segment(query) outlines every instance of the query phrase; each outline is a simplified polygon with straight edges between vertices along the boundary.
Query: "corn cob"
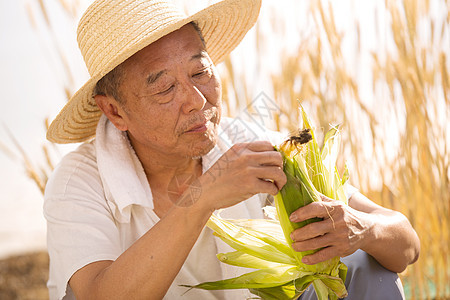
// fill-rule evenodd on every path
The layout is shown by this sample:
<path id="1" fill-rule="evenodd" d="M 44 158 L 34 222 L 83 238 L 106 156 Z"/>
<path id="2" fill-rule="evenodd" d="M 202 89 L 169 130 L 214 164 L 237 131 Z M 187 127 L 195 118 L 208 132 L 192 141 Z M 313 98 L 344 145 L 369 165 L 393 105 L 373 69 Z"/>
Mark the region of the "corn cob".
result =
<path id="1" fill-rule="evenodd" d="M 254 294 L 266 300 L 275 299 L 297 299 L 312 282 L 319 300 L 336 299 L 347 296 L 347 292 L 344 285 L 347 268 L 337 257 L 314 265 L 307 265 L 301 262 L 302 257 L 319 250 L 301 252 L 297 252 L 292 249 L 291 231 L 321 219 L 316 218 L 293 224 L 289 219 L 290 214 L 297 209 L 314 201 L 321 201 L 319 192 L 329 197 L 346 202 L 344 190 L 344 184 L 348 177 L 348 171 L 341 180 L 335 166 L 340 134 L 338 128 L 332 128 L 325 137 L 323 149 L 320 151 L 307 115 L 302 108 L 303 123 L 305 128 L 276 148 L 283 156 L 283 169 L 287 177 L 287 182 L 275 198 L 277 220 L 226 220 L 214 215 L 209 220 L 207 226 L 211 228 L 217 236 L 233 248 L 234 252 L 218 254 L 219 260 L 224 263 L 237 266 L 256 269 L 257 270 L 238 277 L 214 282 L 207 282 L 187 287 L 211 290 L 222 289 L 248 289 Z"/>

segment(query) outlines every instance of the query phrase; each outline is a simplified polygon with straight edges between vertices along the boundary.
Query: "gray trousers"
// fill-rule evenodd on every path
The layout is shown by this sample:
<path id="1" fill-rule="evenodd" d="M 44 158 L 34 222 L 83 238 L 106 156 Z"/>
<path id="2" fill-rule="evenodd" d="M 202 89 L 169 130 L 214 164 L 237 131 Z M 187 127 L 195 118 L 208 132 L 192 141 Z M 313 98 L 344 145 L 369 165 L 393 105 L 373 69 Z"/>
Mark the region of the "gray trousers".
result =
<path id="1" fill-rule="evenodd" d="M 358 250 L 351 255 L 341 259 L 341 261 L 347 265 L 348 269 L 345 285 L 349 295 L 343 299 L 349 300 L 390 300 L 405 299 L 402 284 L 397 274 L 389 271 L 376 262 L 376 260 L 365 252 L 361 250 Z M 317 300 L 312 284 L 307 289 L 298 299 L 301 300 Z"/>

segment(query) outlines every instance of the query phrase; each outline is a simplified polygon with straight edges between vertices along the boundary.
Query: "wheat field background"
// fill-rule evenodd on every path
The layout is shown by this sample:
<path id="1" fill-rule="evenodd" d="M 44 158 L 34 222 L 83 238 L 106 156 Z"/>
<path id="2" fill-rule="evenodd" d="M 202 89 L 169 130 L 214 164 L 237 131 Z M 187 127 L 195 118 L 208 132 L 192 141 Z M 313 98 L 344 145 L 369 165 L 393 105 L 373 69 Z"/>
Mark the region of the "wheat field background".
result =
<path id="1" fill-rule="evenodd" d="M 259 21 L 235 52 L 219 67 L 224 85 L 225 111 L 228 116 L 248 118 L 262 115 L 258 108 L 262 102 L 273 105 L 262 120 L 269 128 L 285 131 L 293 130 L 299 125 L 298 106 L 300 102 L 312 117 L 319 131 L 327 129 L 330 124 L 340 124 L 343 134 L 340 165 L 347 163 L 350 173 L 350 181 L 375 202 L 400 211 L 408 217 L 421 238 L 421 255 L 417 263 L 409 267 L 401 275 L 408 299 L 450 299 L 449 231 L 450 207 L 450 2 L 443 0 L 363 1 L 342 0 L 338 1 L 316 0 L 302 1 L 286 0 L 282 2 L 264 1 Z M 69 98 L 86 78 L 81 78 L 72 66 L 74 53 L 65 46 L 55 27 L 60 22 L 75 24 L 88 1 L 66 0 L 27 0 L 24 4 L 28 20 L 47 47 L 53 51 L 54 61 L 63 72 L 63 77 L 58 87 Z M 45 141 L 43 135 L 40 149 L 34 150 L 21 147 L 21 141 L 11 134 L 1 141 L 3 151 L 18 154 L 26 171 L 23 175 L 32 178 L 42 192 L 49 173 L 60 157 L 58 147 Z M 10 265 L 0 264 L 0 296 L 14 278 Z M 25 286 L 33 286 L 25 281 L 11 299 L 45 299 L 45 292 L 27 293 Z M 195 11 L 204 5 L 206 1 L 192 1 L 186 11 Z M 42 151 L 42 161 L 34 161 L 28 154 L 32 151 Z M 65 12 L 63 16 L 54 16 L 52 5 Z M 38 258 L 41 268 L 46 265 L 45 253 Z M 55 116 L 53 111 L 46 116 L 51 119 Z"/>

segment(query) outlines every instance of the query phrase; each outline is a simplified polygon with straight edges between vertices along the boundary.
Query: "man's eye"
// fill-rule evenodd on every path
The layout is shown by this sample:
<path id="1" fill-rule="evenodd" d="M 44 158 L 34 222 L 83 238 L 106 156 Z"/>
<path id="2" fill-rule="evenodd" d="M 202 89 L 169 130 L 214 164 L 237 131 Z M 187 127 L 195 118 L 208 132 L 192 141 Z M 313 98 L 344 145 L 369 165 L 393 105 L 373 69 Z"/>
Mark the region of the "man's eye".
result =
<path id="1" fill-rule="evenodd" d="M 206 80 L 210 78 L 212 74 L 211 70 L 208 66 L 208 68 L 203 69 L 197 72 L 193 75 L 193 77 L 199 80 Z"/>
<path id="2" fill-rule="evenodd" d="M 175 85 L 171 85 L 170 87 L 158 93 L 159 95 L 163 95 L 168 93 L 173 90 L 174 86 Z"/>
<path id="3" fill-rule="evenodd" d="M 206 70 L 204 70 L 202 71 L 195 74 L 194 73 L 194 77 L 199 77 L 205 75 L 207 73 Z"/>

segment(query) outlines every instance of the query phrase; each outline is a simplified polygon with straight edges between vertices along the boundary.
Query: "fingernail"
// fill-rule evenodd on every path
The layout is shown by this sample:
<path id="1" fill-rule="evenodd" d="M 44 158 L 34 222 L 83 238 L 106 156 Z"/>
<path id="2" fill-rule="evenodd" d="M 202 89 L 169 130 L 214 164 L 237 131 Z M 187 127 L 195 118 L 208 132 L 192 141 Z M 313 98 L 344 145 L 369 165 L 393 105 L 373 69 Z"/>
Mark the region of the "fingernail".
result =
<path id="1" fill-rule="evenodd" d="M 294 213 L 290 215 L 289 220 L 292 222 L 297 222 L 298 221 L 297 217 Z"/>

